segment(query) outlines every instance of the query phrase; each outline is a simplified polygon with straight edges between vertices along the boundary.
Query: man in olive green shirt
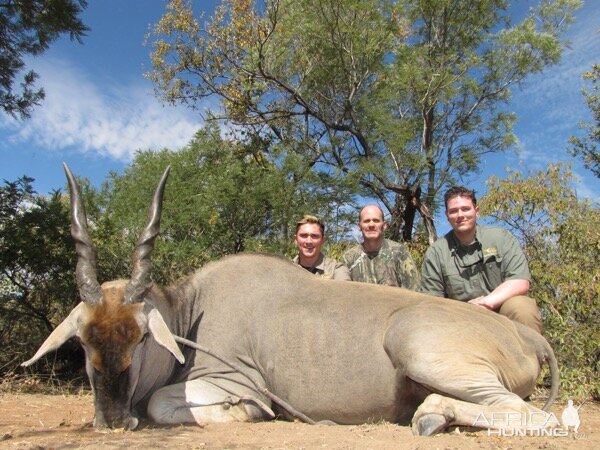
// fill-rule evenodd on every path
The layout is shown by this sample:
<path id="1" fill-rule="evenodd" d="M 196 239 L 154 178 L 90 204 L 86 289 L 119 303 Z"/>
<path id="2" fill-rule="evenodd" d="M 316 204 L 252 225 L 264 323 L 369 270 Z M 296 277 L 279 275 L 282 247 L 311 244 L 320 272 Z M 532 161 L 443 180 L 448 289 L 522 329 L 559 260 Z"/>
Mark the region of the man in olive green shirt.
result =
<path id="1" fill-rule="evenodd" d="M 501 228 L 482 226 L 475 224 L 479 211 L 473 191 L 463 187 L 453 187 L 445 194 L 446 216 L 453 229 L 432 245 L 426 252 L 422 267 L 422 281 L 420 291 L 434 295 L 468 302 L 502 314 L 513 320 L 524 324 L 541 333 L 542 328 L 540 313 L 535 301 L 527 296 L 530 284 L 530 274 L 525 256 L 515 237 Z"/>
<path id="2" fill-rule="evenodd" d="M 350 249 L 343 254 L 342 261 L 349 269 L 352 280 L 356 281 L 400 287 L 415 290 L 419 287 L 419 271 L 407 248 L 401 244 L 384 238 L 384 232 L 387 227 L 387 223 L 384 219 L 383 212 L 377 205 L 367 205 L 359 212 L 359 227 L 363 236 L 363 243 Z"/>

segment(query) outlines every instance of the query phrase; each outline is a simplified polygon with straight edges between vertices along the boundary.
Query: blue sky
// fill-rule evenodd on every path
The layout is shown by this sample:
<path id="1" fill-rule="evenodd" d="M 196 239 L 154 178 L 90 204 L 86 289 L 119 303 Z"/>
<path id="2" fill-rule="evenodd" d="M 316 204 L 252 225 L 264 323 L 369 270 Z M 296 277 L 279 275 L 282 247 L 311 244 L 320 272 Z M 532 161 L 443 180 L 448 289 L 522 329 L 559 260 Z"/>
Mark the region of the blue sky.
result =
<path id="1" fill-rule="evenodd" d="M 35 178 L 34 187 L 40 194 L 65 186 L 61 163 L 66 161 L 76 174 L 88 178 L 98 187 L 110 171 L 121 172 L 137 149 L 179 148 L 187 144 L 202 122 L 197 112 L 183 108 L 163 105 L 153 96 L 152 84 L 142 76 L 150 67 L 149 58 L 150 48 L 144 45 L 144 37 L 150 28 L 164 13 L 165 2 L 157 0 L 103 0 L 90 2 L 83 16 L 84 21 L 91 29 L 81 45 L 66 38 L 54 44 L 47 53 L 29 62 L 29 66 L 38 72 L 47 95 L 43 105 L 35 110 L 30 120 L 16 121 L 0 113 L 0 150 L 2 157 L 0 180 L 12 181 L 25 174 Z M 539 75 L 532 77 L 518 89 L 514 90 L 510 108 L 520 116 L 516 131 L 520 146 L 520 152 L 489 156 L 484 162 L 481 173 L 465 180 L 481 194 L 485 192 L 484 180 L 492 174 L 504 176 L 506 166 L 524 171 L 544 169 L 550 162 L 571 160 L 579 180 L 576 186 L 579 195 L 600 202 L 600 182 L 566 153 L 568 136 L 578 132 L 578 122 L 592 119 L 580 92 L 584 84 L 580 75 L 600 60 L 600 10 L 596 0 L 590 0 L 577 14 L 577 21 L 567 34 L 572 46 L 565 51 L 562 62 Z M 211 14 L 215 1 L 195 2 Z M 534 4 L 529 0 L 520 6 Z"/>

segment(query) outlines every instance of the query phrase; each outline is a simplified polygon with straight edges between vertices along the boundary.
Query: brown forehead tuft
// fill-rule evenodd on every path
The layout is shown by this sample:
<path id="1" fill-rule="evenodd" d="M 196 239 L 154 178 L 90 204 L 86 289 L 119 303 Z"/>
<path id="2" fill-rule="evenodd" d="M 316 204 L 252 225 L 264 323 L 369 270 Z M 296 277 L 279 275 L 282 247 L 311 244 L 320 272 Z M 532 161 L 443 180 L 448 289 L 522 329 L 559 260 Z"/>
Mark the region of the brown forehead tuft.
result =
<path id="1" fill-rule="evenodd" d="M 141 340 L 143 331 L 137 317 L 141 312 L 144 306 L 140 303 L 125 305 L 118 303 L 109 303 L 105 302 L 94 307 L 82 335 L 82 339 L 91 351 L 92 364 L 99 370 L 103 367 L 103 371 L 117 373 L 129 366 L 132 350 Z"/>
<path id="2" fill-rule="evenodd" d="M 129 280 L 115 280 L 103 283 L 101 287 L 103 292 L 103 302 L 94 306 L 87 325 L 88 332 L 95 336 L 97 345 L 129 346 L 130 341 L 137 341 L 141 336 L 141 331 L 138 319 L 143 310 L 143 303 L 123 304 L 124 292 Z"/>
<path id="3" fill-rule="evenodd" d="M 118 303 L 103 303 L 95 306 L 87 323 L 88 327 L 93 326 L 102 331 L 102 334 L 109 336 L 114 336 L 113 330 L 119 329 L 122 330 L 129 330 L 135 334 L 140 333 L 140 326 L 138 317 L 144 306 L 140 303 L 125 305 Z"/>

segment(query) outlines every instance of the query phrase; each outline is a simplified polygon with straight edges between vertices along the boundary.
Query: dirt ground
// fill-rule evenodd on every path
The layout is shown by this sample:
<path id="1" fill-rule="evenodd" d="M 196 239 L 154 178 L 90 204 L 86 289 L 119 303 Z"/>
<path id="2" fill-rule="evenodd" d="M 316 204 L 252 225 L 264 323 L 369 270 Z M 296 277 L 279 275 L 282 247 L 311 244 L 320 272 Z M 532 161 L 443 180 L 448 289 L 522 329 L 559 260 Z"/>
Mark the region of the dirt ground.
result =
<path id="1" fill-rule="evenodd" d="M 546 436 L 542 437 L 522 436 L 489 436 L 486 430 L 474 432 L 460 429 L 432 437 L 413 437 L 409 427 L 386 423 L 346 426 L 307 425 L 303 423 L 278 421 L 255 423 L 211 424 L 199 426 L 158 427 L 142 420 L 139 429 L 133 432 L 97 432 L 91 425 L 93 418 L 93 399 L 90 393 L 76 395 L 0 394 L 0 448 L 17 449 L 68 449 L 91 448 L 116 449 L 129 448 L 244 449 L 454 449 L 574 449 L 600 449 L 600 403 L 586 403 L 578 410 L 581 424 L 577 434 L 570 430 L 567 436 Z M 565 404 L 556 404 L 550 410 L 560 419 Z"/>

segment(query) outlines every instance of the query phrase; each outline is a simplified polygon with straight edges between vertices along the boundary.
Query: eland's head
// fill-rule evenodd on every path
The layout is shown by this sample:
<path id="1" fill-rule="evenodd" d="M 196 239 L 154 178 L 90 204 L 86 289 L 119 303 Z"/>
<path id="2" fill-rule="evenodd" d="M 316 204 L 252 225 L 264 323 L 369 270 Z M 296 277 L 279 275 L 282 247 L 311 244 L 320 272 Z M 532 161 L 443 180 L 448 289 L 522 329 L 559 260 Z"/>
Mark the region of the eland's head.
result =
<path id="1" fill-rule="evenodd" d="M 99 284 L 96 273 L 96 256 L 87 228 L 87 219 L 80 191 L 73 175 L 65 163 L 64 168 L 69 183 L 71 211 L 71 231 L 76 247 L 77 257 L 76 278 L 81 301 L 61 324 L 52 332 L 33 357 L 21 365 L 29 366 L 47 353 L 58 348 L 71 337 L 77 337 L 85 350 L 86 360 L 86 369 L 95 397 L 95 427 L 104 427 L 134 429 L 139 423 L 132 410 L 132 400 L 139 381 L 142 360 L 140 352 L 148 335 L 160 346 L 170 351 L 181 364 L 184 358 L 161 314 L 153 305 L 144 300 L 152 288 L 150 272 L 150 258 L 155 239 L 159 232 L 163 193 L 170 168 L 166 169 L 155 191 L 145 227 L 140 236 L 132 257 L 132 274 L 130 280 L 120 280 Z"/>

